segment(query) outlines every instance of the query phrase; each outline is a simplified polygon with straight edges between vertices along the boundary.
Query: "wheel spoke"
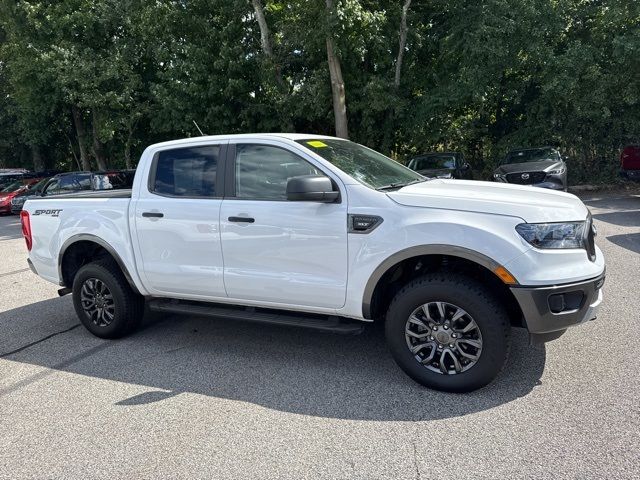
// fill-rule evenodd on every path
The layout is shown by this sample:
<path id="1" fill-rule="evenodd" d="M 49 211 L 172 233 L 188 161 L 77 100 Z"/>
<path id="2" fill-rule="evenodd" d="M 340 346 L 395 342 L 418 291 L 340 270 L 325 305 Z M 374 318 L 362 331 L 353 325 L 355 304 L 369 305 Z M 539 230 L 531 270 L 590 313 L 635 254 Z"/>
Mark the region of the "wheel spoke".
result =
<path id="1" fill-rule="evenodd" d="M 444 303 L 442 302 L 433 302 L 435 303 L 438 310 L 440 316 L 440 320 L 443 322 L 444 321 L 446 316 Z"/>
<path id="2" fill-rule="evenodd" d="M 463 333 L 467 333 L 477 327 L 476 323 L 472 320 L 469 320 L 468 324 L 460 331 Z"/>
<path id="3" fill-rule="evenodd" d="M 458 308 L 451 319 L 451 322 L 452 324 L 464 316 L 466 313 L 463 309 L 459 308 Z"/>
<path id="4" fill-rule="evenodd" d="M 411 347 L 411 352 L 414 354 L 418 353 L 421 350 L 426 347 L 431 347 L 433 351 L 434 349 L 435 351 L 435 346 L 433 342 L 426 342 L 418 344 L 417 344 Z"/>
<path id="5" fill-rule="evenodd" d="M 476 362 L 479 358 L 479 354 L 472 354 L 468 352 L 461 348 L 458 348 L 457 351 L 460 355 L 470 360 Z"/>
<path id="6" fill-rule="evenodd" d="M 478 349 L 480 349 L 482 345 L 481 341 L 472 339 L 462 338 L 458 340 L 458 343 L 468 344 Z"/>
<path id="7" fill-rule="evenodd" d="M 424 328 L 428 330 L 428 326 L 421 320 L 416 316 L 415 315 L 411 315 L 409 318 L 409 322 Z M 407 327 L 407 334 L 408 332 L 409 331 Z"/>
<path id="8" fill-rule="evenodd" d="M 433 320 L 430 314 L 429 309 L 429 304 L 426 304 L 422 305 L 421 309 L 426 318 L 429 322 L 433 322 Z"/>
<path id="9" fill-rule="evenodd" d="M 456 373 L 460 373 L 462 369 L 462 367 L 457 357 L 454 352 L 450 349 L 445 349 L 442 354 L 441 358 L 444 359 L 444 356 L 447 355 L 452 359 L 454 367 L 454 369 Z"/>
<path id="10" fill-rule="evenodd" d="M 407 329 L 406 334 L 407 335 L 417 339 L 421 339 L 426 338 L 431 335 L 429 331 L 422 333 L 417 333 Z"/>

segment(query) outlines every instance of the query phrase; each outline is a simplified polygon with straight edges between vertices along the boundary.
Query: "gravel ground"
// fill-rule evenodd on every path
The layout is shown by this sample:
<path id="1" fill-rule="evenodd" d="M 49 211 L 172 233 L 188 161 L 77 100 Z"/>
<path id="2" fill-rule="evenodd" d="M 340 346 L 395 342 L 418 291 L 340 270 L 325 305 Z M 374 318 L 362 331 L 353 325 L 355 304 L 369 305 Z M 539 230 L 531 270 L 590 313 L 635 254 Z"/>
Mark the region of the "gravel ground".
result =
<path id="1" fill-rule="evenodd" d="M 111 342 L 98 339 L 79 327 L 69 297 L 57 298 L 57 287 L 41 280 L 26 269 L 26 254 L 16 216 L 0 218 L 0 478 L 292 478 L 362 478 L 470 479 L 493 478 L 640 478 L 640 341 L 640 196 L 595 194 L 586 199 L 600 232 L 597 240 L 608 262 L 605 300 L 598 320 L 573 330 L 546 346 L 531 347 L 522 331 L 515 330 L 512 354 L 503 374 L 490 386 L 468 395 L 445 394 L 424 389 L 405 377 L 390 358 L 378 329 L 354 337 L 191 317 L 150 317 L 141 331 L 126 339 Z"/>

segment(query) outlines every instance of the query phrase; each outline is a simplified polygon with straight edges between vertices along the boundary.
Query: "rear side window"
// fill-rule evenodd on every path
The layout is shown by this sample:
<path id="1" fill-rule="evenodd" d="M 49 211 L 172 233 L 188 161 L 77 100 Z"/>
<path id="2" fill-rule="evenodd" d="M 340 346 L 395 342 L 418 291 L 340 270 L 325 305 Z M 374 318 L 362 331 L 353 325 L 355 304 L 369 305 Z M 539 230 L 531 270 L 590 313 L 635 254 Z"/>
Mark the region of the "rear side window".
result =
<path id="1" fill-rule="evenodd" d="M 150 190 L 156 194 L 180 197 L 215 197 L 217 193 L 216 186 L 216 175 L 220 151 L 220 145 L 211 146 L 193 147 L 162 151 L 157 156 L 155 163 L 155 169 L 151 179 Z"/>

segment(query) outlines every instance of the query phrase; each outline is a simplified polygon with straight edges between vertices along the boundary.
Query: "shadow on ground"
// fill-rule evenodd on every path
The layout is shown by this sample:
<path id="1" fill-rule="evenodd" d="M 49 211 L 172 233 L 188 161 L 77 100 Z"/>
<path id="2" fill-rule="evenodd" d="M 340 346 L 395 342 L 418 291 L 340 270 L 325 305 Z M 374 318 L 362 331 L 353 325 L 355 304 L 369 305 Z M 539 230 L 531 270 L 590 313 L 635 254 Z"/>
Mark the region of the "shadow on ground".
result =
<path id="1" fill-rule="evenodd" d="M 640 254 L 640 233 L 632 233 L 628 234 L 613 235 L 606 237 L 607 240 L 621 247 L 636 253 Z"/>
<path id="2" fill-rule="evenodd" d="M 423 388 L 406 377 L 394 363 L 387 351 L 382 333 L 379 328 L 368 328 L 362 335 L 350 337 L 291 328 L 201 318 L 152 316 L 146 319 L 143 329 L 129 338 L 117 341 L 103 341 L 92 336 L 82 327 L 78 327 L 67 296 L 21 307 L 0 314 L 0 358 L 49 368 L 0 389 L 0 396 L 12 393 L 58 370 L 96 378 L 147 386 L 150 391 L 119 401 L 117 405 L 138 406 L 160 401 L 186 392 L 253 403 L 267 408 L 304 415 L 346 419 L 389 421 L 414 421 L 454 417 L 492 408 L 526 395 L 540 382 L 546 355 L 544 347 L 529 347 L 524 330 L 515 330 L 510 360 L 497 381 L 482 390 L 464 395 L 440 393 Z M 1 339 L 17 328 L 23 345 L 9 344 Z M 57 332 L 49 332 L 52 324 L 56 325 Z M 50 312 L 45 318 L 39 315 L 41 311 Z"/>
<path id="3" fill-rule="evenodd" d="M 13 215 L 0 215 L 0 240 L 10 240 L 20 238 L 22 237 L 22 235 L 19 216 Z"/>

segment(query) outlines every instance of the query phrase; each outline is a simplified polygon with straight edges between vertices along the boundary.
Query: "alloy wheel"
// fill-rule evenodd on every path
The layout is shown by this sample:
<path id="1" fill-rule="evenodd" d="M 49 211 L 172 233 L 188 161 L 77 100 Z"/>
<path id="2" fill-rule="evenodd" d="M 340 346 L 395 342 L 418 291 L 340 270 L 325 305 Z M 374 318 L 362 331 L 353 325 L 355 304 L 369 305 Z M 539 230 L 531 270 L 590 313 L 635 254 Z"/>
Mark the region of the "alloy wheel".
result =
<path id="1" fill-rule="evenodd" d="M 113 322 L 115 314 L 115 305 L 112 294 L 106 284 L 102 281 L 96 278 L 88 278 L 82 285 L 80 298 L 82 307 L 85 312 L 93 323 L 100 327 L 104 327 L 108 326 Z"/>
<path id="2" fill-rule="evenodd" d="M 482 352 L 483 345 L 481 332 L 476 322 L 464 309 L 451 303 L 440 301 L 433 301 L 422 305 L 413 311 L 406 322 L 405 335 L 407 346 L 417 361 L 430 371 L 446 375 L 455 375 L 466 371 L 473 367 L 478 361 Z"/>

